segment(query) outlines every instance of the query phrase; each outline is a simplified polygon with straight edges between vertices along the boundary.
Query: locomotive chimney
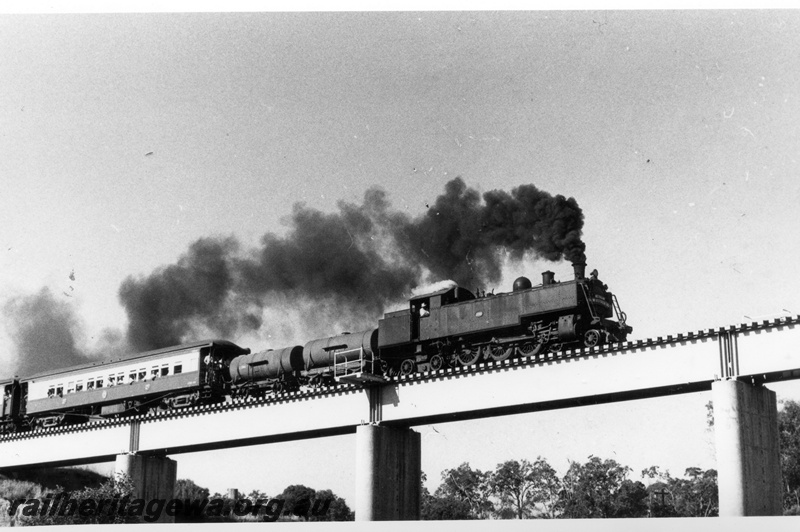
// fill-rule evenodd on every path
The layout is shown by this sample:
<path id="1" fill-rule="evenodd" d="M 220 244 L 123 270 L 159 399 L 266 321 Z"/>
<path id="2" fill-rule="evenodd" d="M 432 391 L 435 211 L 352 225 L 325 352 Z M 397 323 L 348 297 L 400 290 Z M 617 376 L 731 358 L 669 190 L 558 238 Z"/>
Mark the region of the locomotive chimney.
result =
<path id="1" fill-rule="evenodd" d="M 542 272 L 542 283 L 544 286 L 549 285 L 554 283 L 554 272 L 547 270 L 549 271 Z"/>
<path id="2" fill-rule="evenodd" d="M 585 278 L 585 273 L 586 263 L 573 263 L 572 265 L 574 270 L 575 280 L 581 280 Z"/>

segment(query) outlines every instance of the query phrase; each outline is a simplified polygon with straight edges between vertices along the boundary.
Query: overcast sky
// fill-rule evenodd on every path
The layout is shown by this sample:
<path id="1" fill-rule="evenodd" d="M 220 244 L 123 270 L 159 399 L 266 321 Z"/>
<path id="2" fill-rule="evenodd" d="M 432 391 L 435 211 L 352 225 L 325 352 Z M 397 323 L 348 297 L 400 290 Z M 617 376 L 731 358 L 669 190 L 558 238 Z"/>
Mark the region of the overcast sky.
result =
<path id="1" fill-rule="evenodd" d="M 339 201 L 360 205 L 368 188 L 381 187 L 393 211 L 420 218 L 455 176 L 480 193 L 531 184 L 547 192 L 574 198 L 583 210 L 587 262 L 618 296 L 638 339 L 800 313 L 799 179 L 800 133 L 800 11 L 641 11 L 3 15 L 0 19 L 0 300 L 5 311 L 0 364 L 15 369 L 26 354 L 19 340 L 21 312 L 43 304 L 68 324 L 65 349 L 76 356 L 103 356 L 106 347 L 123 343 L 129 318 L 117 295 L 125 279 L 142 279 L 177 263 L 198 238 L 235 239 L 242 257 L 260 246 L 263 234 L 287 235 L 295 203 L 326 213 L 340 213 Z M 441 426 L 447 443 L 423 447 L 423 467 L 435 489 L 441 470 L 467 461 L 485 470 L 506 459 L 546 457 L 560 471 L 593 453 L 640 469 L 656 463 L 680 475 L 689 466 L 714 467 L 712 442 L 705 428 L 704 394 L 689 397 Z M 233 486 L 276 493 L 291 482 L 332 489 L 354 503 L 352 437 L 297 444 L 179 457 L 179 477 L 191 478 L 215 491 Z M 237 331 L 231 340 L 257 350 L 334 333 L 348 318 L 314 331 L 269 320 L 275 309 L 265 304 L 258 329 Z M 247 461 L 268 452 L 278 462 L 297 464 L 295 453 L 316 457 L 307 471 L 266 467 L 249 478 L 211 474 L 205 466 L 209 456 L 244 469 Z M 521 264 L 508 264 L 494 288 L 505 292 L 521 272 L 536 280 L 548 268 L 561 280 L 571 276 L 571 265 L 528 257 Z M 536 446 L 520 441 L 520 433 L 540 435 Z M 789 398 L 800 394 L 790 385 L 780 391 Z M 635 434 L 620 435 L 617 426 L 634 427 Z"/>

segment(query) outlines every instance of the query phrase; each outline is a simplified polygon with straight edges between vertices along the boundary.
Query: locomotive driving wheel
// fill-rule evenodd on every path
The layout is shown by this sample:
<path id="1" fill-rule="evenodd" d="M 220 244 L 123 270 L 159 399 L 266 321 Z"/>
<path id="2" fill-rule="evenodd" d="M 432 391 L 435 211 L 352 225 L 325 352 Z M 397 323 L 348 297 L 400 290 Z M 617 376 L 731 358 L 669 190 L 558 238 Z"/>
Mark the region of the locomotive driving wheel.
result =
<path id="1" fill-rule="evenodd" d="M 538 355 L 542 350 L 545 344 L 545 342 L 540 338 L 536 338 L 533 342 L 529 342 L 522 345 L 518 348 L 519 355 L 525 357 L 529 357 Z"/>
<path id="2" fill-rule="evenodd" d="M 440 369 L 443 365 L 444 361 L 442 357 L 438 354 L 434 355 L 430 358 L 430 365 L 431 369 L 435 371 Z"/>
<path id="3" fill-rule="evenodd" d="M 474 364 L 479 359 L 480 355 L 480 348 L 476 347 L 470 348 L 471 347 L 466 347 L 460 351 L 458 355 L 458 362 L 463 366 L 468 366 Z"/>
<path id="4" fill-rule="evenodd" d="M 506 348 L 498 344 L 488 347 L 490 357 L 495 361 L 502 361 L 507 359 L 513 353 L 513 348 Z"/>

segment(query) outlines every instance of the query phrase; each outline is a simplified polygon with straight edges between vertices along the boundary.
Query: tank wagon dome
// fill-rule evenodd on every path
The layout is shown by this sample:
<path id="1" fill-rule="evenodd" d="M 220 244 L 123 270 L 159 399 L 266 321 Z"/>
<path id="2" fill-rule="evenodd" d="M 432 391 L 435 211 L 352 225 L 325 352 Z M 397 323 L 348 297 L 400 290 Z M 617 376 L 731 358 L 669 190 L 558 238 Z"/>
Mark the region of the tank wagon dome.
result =
<path id="1" fill-rule="evenodd" d="M 521 276 L 514 281 L 513 286 L 513 290 L 514 292 L 528 289 L 532 288 L 532 283 L 527 277 Z"/>

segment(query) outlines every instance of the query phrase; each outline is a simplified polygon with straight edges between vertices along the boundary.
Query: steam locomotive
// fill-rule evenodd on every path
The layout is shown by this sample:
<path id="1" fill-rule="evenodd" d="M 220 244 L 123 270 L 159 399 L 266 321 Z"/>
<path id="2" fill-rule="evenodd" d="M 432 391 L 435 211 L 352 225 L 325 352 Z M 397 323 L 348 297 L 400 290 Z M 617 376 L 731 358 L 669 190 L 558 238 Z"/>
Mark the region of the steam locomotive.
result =
<path id="1" fill-rule="evenodd" d="M 573 264 L 574 280 L 556 282 L 552 271 L 542 273 L 542 284 L 535 286 L 525 277 L 516 278 L 510 293 L 476 294 L 453 283 L 433 292 L 412 297 L 404 310 L 386 313 L 375 328 L 353 334 L 347 333 L 311 341 L 306 344 L 253 353 L 228 341 L 211 340 L 151 351 L 108 362 L 96 363 L 0 381 L 2 396 L 0 415 L 0 434 L 34 428 L 46 428 L 103 418 L 224 401 L 230 397 L 259 397 L 309 387 L 330 386 L 342 381 L 367 385 L 384 381 L 386 377 L 440 369 L 445 366 L 468 366 L 484 360 L 502 361 L 510 357 L 533 357 L 547 351 L 625 341 L 631 330 L 616 298 L 598 278 L 596 270 L 585 278 L 585 264 Z"/>

